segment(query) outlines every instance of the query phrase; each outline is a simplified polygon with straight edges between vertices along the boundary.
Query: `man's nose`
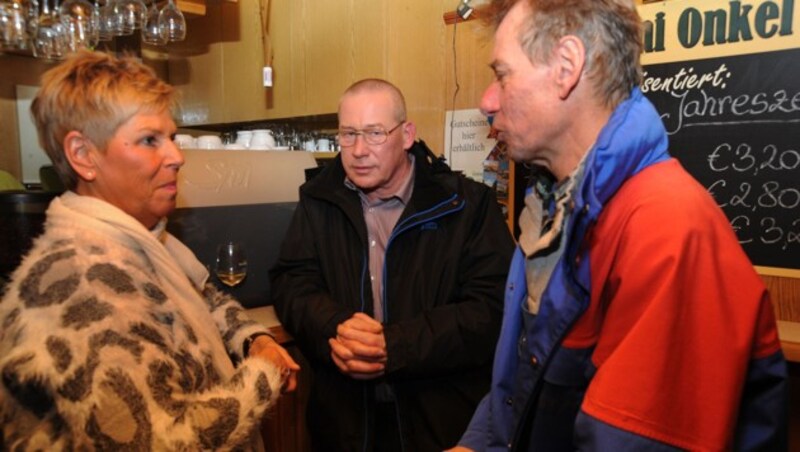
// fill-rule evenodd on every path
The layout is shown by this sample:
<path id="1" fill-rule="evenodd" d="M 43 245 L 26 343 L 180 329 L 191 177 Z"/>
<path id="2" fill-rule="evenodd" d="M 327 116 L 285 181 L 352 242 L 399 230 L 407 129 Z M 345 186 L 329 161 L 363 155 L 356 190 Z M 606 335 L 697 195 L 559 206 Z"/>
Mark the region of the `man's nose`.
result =
<path id="1" fill-rule="evenodd" d="M 368 148 L 364 134 L 359 134 L 355 136 L 355 140 L 352 147 L 352 151 L 354 156 L 363 156 L 367 154 Z"/>
<path id="2" fill-rule="evenodd" d="M 498 82 L 494 81 L 485 89 L 480 102 L 480 109 L 483 114 L 487 116 L 493 116 L 499 109 L 499 95 Z"/>

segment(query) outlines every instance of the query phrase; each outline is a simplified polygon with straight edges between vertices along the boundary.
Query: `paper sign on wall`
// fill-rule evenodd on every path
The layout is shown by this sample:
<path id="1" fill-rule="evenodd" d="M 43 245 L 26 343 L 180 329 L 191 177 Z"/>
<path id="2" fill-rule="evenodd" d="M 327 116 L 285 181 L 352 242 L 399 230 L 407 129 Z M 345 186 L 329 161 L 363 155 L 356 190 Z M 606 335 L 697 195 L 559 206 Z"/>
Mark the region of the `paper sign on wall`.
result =
<path id="1" fill-rule="evenodd" d="M 488 137 L 490 129 L 487 119 L 478 109 L 446 111 L 445 130 L 445 157 L 452 170 L 462 171 L 466 176 L 483 183 L 483 163 L 495 145 L 497 140 Z"/>

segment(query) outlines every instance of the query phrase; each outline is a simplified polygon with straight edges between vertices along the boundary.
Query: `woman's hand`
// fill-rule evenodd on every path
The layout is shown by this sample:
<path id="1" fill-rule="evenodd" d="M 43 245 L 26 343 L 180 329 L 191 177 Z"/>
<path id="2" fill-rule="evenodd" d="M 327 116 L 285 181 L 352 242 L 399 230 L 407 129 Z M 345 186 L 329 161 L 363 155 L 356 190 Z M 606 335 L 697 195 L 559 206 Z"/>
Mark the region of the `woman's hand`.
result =
<path id="1" fill-rule="evenodd" d="M 255 338 L 249 349 L 249 357 L 259 357 L 272 363 L 281 369 L 281 375 L 283 383 L 282 391 L 286 393 L 295 391 L 297 384 L 297 377 L 300 367 L 286 350 L 281 346 L 269 335 L 263 335 Z"/>

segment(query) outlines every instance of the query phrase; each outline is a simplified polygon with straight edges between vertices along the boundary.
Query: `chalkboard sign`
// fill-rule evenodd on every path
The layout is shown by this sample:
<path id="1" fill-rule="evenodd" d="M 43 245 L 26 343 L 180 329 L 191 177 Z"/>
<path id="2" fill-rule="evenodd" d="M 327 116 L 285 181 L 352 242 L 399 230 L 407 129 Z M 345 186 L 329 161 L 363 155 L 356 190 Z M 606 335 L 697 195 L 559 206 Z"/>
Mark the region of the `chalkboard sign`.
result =
<path id="1" fill-rule="evenodd" d="M 796 269 L 800 269 L 800 50 L 788 50 L 749 55 L 645 66 L 646 78 L 643 88 L 660 113 L 670 136 L 670 153 L 679 160 L 688 171 L 707 188 L 729 218 L 743 247 L 755 265 Z"/>
<path id="2" fill-rule="evenodd" d="M 670 152 L 707 189 L 727 216 L 745 251 L 755 266 L 786 270 L 793 276 L 800 267 L 800 41 L 794 30 L 798 15 L 793 0 L 779 2 L 746 0 L 739 2 L 686 0 L 639 7 L 640 14 L 646 23 L 643 92 L 655 105 L 669 134 Z"/>

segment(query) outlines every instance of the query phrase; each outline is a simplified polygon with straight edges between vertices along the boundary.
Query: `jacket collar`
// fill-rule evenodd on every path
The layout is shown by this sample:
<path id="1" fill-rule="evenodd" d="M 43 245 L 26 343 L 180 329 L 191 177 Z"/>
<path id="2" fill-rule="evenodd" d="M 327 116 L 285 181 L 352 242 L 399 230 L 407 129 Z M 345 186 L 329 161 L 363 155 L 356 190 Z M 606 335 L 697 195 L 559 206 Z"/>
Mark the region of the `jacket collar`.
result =
<path id="1" fill-rule="evenodd" d="M 580 199 L 575 203 L 588 205 L 591 218 L 596 219 L 605 204 L 616 192 L 623 183 L 643 169 L 655 163 L 666 160 L 670 157 L 668 153 L 668 138 L 660 116 L 656 109 L 636 86 L 632 91 L 630 97 L 616 108 L 605 127 L 601 131 L 595 144 L 587 157 L 585 176 L 579 192 Z"/>
<path id="2" fill-rule="evenodd" d="M 595 144 L 587 156 L 584 178 L 575 196 L 575 209 L 572 221 L 567 230 L 569 237 L 568 246 L 562 259 L 567 265 L 566 270 L 571 273 L 588 294 L 590 288 L 589 259 L 582 259 L 583 264 L 572 271 L 589 227 L 596 221 L 605 205 L 625 182 L 642 170 L 656 163 L 669 159 L 667 134 L 660 116 L 656 109 L 636 86 L 632 91 L 630 97 L 617 107 L 607 123 L 601 131 Z"/>
<path id="3" fill-rule="evenodd" d="M 414 155 L 415 172 L 414 187 L 411 198 L 399 222 L 408 217 L 422 212 L 429 213 L 440 212 L 442 208 L 446 209 L 453 205 L 457 205 L 463 196 L 456 185 L 445 185 L 439 175 L 452 173 L 451 169 L 444 163 L 444 159 L 435 155 L 422 140 L 417 140 L 408 151 Z M 344 186 L 345 174 L 340 154 L 323 171 L 300 188 L 301 192 L 310 197 L 328 201 L 338 205 L 347 206 L 360 213 L 360 203 L 357 193 Z M 444 202 L 452 199 L 456 202 Z"/>

